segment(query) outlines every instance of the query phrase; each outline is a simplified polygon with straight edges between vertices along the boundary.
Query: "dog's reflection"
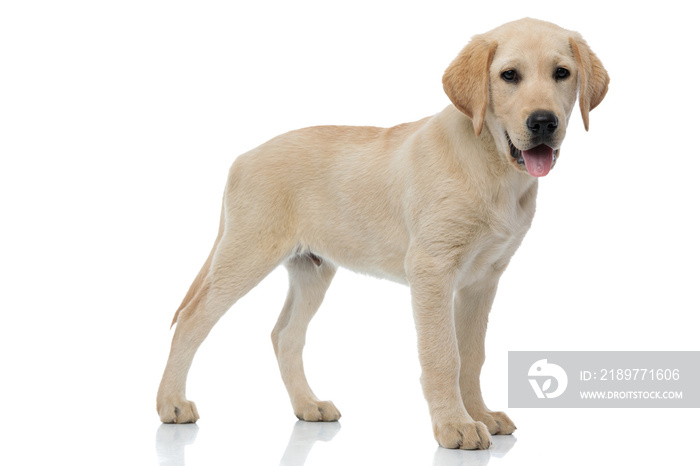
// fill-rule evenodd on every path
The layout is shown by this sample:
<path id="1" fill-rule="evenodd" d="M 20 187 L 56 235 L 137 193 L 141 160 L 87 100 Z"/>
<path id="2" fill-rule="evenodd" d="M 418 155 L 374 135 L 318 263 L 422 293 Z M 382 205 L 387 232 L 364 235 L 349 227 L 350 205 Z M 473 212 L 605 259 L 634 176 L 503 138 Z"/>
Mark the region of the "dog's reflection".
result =
<path id="1" fill-rule="evenodd" d="M 312 448 L 317 441 L 331 441 L 341 428 L 340 422 L 315 422 L 297 421 L 294 426 L 286 448 L 280 462 L 280 466 L 303 466 Z M 156 450 L 160 466 L 185 466 L 185 446 L 194 444 L 199 429 L 196 424 L 162 424 L 158 429 L 156 437 Z"/>
<path id="2" fill-rule="evenodd" d="M 303 466 L 315 443 L 319 441 L 327 442 L 332 440 L 341 429 L 341 424 L 337 422 L 315 422 L 297 421 L 294 426 L 286 448 L 279 463 L 280 466 Z M 160 466 L 185 466 L 185 446 L 195 444 L 199 428 L 196 424 L 162 424 L 158 429 L 156 437 L 156 450 Z M 502 458 L 513 447 L 518 439 L 512 435 L 492 436 L 493 444 L 488 450 L 471 451 L 451 450 L 438 447 L 434 455 L 433 466 L 486 466 L 492 457 Z"/>
<path id="3" fill-rule="evenodd" d="M 199 429 L 196 424 L 161 424 L 157 431 L 156 438 L 156 449 L 159 465 L 178 466 L 185 466 L 185 446 L 194 444 Z"/>
<path id="4" fill-rule="evenodd" d="M 433 466 L 486 466 L 492 457 L 500 458 L 504 456 L 514 445 L 517 439 L 514 435 L 497 435 L 492 437 L 492 446 L 487 450 L 475 450 L 471 451 L 457 450 L 451 450 L 438 447 L 434 455 L 433 462 Z"/>
<path id="5" fill-rule="evenodd" d="M 294 426 L 286 449 L 280 461 L 280 466 L 303 466 L 309 453 L 317 441 L 322 441 L 327 442 L 333 439 L 339 431 L 341 427 L 340 422 L 315 422 L 297 421 Z"/>

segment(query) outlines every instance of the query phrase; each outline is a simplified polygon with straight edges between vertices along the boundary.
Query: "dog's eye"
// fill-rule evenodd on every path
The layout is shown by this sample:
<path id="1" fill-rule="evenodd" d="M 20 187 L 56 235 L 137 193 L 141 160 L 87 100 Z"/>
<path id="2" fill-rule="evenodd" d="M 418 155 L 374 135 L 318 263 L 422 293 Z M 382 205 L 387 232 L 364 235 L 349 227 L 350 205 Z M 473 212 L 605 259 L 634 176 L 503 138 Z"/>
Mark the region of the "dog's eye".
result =
<path id="1" fill-rule="evenodd" d="M 505 70 L 501 75 L 502 79 L 505 81 L 509 82 L 513 82 L 517 81 L 517 74 L 515 70 Z"/>
<path id="2" fill-rule="evenodd" d="M 555 79 L 559 80 L 563 80 L 569 77 L 570 75 L 570 71 L 564 68 L 557 68 L 556 72 L 555 73 Z"/>

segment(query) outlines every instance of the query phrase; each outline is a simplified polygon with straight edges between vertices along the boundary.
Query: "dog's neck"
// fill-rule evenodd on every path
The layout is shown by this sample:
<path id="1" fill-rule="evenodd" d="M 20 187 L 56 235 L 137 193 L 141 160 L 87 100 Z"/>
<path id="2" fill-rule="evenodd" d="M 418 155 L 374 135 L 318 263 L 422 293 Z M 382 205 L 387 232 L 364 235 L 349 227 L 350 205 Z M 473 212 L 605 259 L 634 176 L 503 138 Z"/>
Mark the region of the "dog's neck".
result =
<path id="1" fill-rule="evenodd" d="M 451 144 L 453 153 L 467 177 L 483 186 L 493 186 L 499 193 L 498 198 L 504 195 L 518 199 L 537 188 L 537 179 L 524 172 L 516 170 L 509 161 L 510 154 L 499 149 L 489 127 L 485 124 L 479 136 L 475 134 L 473 127 L 472 120 L 451 104 L 436 116 L 448 131 L 447 136 Z"/>

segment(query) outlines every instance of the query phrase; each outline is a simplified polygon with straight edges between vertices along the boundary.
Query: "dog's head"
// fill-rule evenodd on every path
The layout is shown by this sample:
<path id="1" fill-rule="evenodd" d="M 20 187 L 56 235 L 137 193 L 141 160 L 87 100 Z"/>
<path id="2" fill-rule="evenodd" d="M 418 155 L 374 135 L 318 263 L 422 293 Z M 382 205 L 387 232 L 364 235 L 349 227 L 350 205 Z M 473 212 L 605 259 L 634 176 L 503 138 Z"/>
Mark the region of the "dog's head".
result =
<path id="1" fill-rule="evenodd" d="M 475 36 L 445 71 L 443 81 L 445 91 L 455 106 L 472 120 L 475 134 L 479 136 L 485 123 L 493 136 L 499 150 L 516 169 L 538 176 L 545 176 L 555 164 L 578 93 L 581 113 L 586 131 L 589 123 L 588 113 L 602 101 L 607 91 L 609 78 L 601 62 L 578 33 L 566 30 L 547 22 L 527 18 L 503 25 L 487 33 Z"/>

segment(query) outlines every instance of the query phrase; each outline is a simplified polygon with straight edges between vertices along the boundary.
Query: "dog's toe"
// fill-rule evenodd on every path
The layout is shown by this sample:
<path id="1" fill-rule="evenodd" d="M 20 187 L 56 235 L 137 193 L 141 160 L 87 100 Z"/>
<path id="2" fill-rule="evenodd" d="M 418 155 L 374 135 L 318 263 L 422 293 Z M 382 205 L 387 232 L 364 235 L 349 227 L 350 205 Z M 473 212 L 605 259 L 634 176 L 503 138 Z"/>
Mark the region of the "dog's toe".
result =
<path id="1" fill-rule="evenodd" d="M 189 423 L 195 423 L 199 419 L 199 415 L 195 403 L 187 400 L 183 400 L 179 401 L 166 401 L 158 403 L 158 412 L 162 423 L 184 424 Z"/>
<path id="2" fill-rule="evenodd" d="M 516 427 L 512 420 L 503 412 L 484 411 L 484 412 L 470 412 L 470 415 L 476 420 L 482 422 L 487 427 L 490 434 L 493 435 L 511 435 L 516 429 Z"/>
<path id="3" fill-rule="evenodd" d="M 301 420 L 315 422 L 323 421 L 328 422 L 337 421 L 341 416 L 340 412 L 331 401 L 316 401 L 307 403 L 298 409 L 295 409 L 295 415 Z"/>
<path id="4" fill-rule="evenodd" d="M 433 425 L 435 437 L 439 444 L 442 448 L 455 449 L 478 450 L 488 449 L 492 444 L 490 436 L 486 426 L 480 422 L 475 422 L 451 423 Z"/>

